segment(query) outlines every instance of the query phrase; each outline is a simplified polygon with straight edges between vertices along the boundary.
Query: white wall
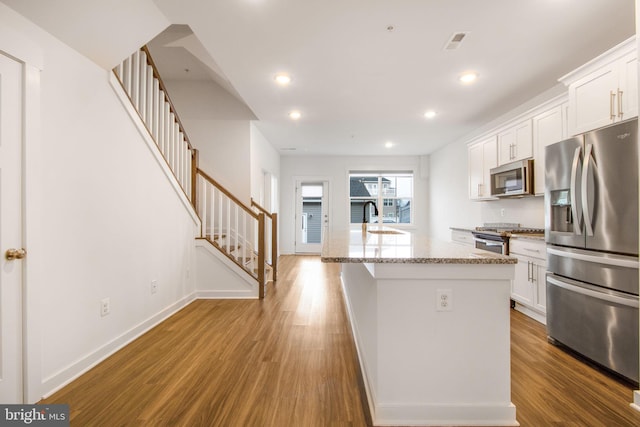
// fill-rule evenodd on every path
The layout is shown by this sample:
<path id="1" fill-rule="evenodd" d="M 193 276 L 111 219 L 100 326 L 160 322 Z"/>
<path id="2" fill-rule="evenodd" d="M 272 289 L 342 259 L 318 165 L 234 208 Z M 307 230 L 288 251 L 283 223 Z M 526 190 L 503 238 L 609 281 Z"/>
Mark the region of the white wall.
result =
<path id="1" fill-rule="evenodd" d="M 280 155 L 252 122 L 250 130 L 251 138 L 251 196 L 254 200 L 259 201 L 264 188 L 264 174 L 267 173 L 276 178 L 278 183 L 280 180 Z M 270 207 L 272 212 L 278 212 L 278 203 L 273 206 L 268 206 L 271 204 L 264 201 L 262 207 Z M 279 200 L 276 187 L 275 201 Z"/>
<path id="2" fill-rule="evenodd" d="M 130 339 L 184 304 L 196 292 L 192 273 L 195 257 L 194 238 L 197 222 L 174 190 L 109 84 L 109 73 L 0 3 L 0 26 L 9 27 L 30 40 L 43 51 L 40 103 L 41 117 L 40 140 L 35 144 L 28 138 L 26 177 L 27 221 L 26 230 L 29 258 L 26 264 L 26 294 L 35 297 L 27 299 L 29 400 L 34 401 L 68 381 Z M 110 298 L 111 314 L 100 317 L 100 299 Z M 150 280 L 158 280 L 158 292 L 151 295 Z"/>
<path id="3" fill-rule="evenodd" d="M 280 236 L 281 242 L 280 249 L 283 254 L 294 253 L 295 229 L 295 180 L 300 177 L 309 178 L 326 177 L 330 180 L 329 189 L 329 221 L 330 229 L 335 230 L 349 228 L 348 176 L 349 170 L 411 170 L 415 171 L 414 180 L 414 229 L 418 232 L 426 232 L 430 207 L 427 204 L 427 181 L 420 172 L 420 156 L 325 156 L 288 156 L 281 159 L 280 200 Z"/>
<path id="4" fill-rule="evenodd" d="M 214 82 L 208 81 L 185 81 L 169 80 L 165 82 L 168 91 L 193 146 L 199 150 L 199 167 L 215 179 L 243 202 L 249 205 L 251 194 L 251 165 L 250 161 L 251 143 L 250 121 L 255 118 L 252 112 L 242 103 Z"/>
<path id="5" fill-rule="evenodd" d="M 464 227 L 473 228 L 488 222 L 501 222 L 518 223 L 525 227 L 544 228 L 544 197 L 529 197 L 518 199 L 505 199 L 494 201 L 469 201 L 467 145 L 463 140 L 444 147 L 430 155 L 430 174 L 429 203 L 430 209 L 429 232 L 430 236 L 442 240 L 450 240 L 450 232 L 449 227 Z"/>

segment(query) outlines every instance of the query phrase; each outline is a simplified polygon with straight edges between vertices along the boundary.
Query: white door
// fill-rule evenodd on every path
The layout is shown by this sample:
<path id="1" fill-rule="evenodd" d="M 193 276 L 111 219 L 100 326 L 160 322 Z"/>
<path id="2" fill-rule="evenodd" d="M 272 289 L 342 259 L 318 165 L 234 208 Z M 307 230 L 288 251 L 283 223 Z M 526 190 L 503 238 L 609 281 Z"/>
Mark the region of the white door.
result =
<path id="1" fill-rule="evenodd" d="M 23 403 L 22 334 L 22 281 L 23 261 L 19 259 L 8 260 L 7 256 L 12 250 L 16 250 L 15 256 L 22 257 L 22 192 L 21 168 L 22 162 L 22 65 L 0 53 L 0 257 L 1 270 L 0 276 L 0 402 L 7 404 Z"/>
<path id="2" fill-rule="evenodd" d="M 295 249 L 296 253 L 314 253 L 319 254 L 321 251 L 325 230 L 328 225 L 328 181 L 315 181 L 311 182 L 299 181 L 296 184 L 296 238 Z"/>

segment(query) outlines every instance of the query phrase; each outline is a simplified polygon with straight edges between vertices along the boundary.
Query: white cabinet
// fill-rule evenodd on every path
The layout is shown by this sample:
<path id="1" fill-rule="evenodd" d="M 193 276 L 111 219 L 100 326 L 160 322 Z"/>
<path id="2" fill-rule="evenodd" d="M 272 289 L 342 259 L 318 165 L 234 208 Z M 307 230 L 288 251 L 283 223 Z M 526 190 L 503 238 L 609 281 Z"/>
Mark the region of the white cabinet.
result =
<path id="1" fill-rule="evenodd" d="M 638 88 L 637 56 L 635 42 L 635 36 L 614 48 L 561 79 L 569 88 L 569 135 L 575 135 L 638 116 Z"/>
<path id="2" fill-rule="evenodd" d="M 566 117 L 567 103 L 564 103 L 534 116 L 532 120 L 533 134 L 534 160 L 534 190 L 536 195 L 544 195 L 545 169 L 545 147 L 566 138 Z"/>
<path id="3" fill-rule="evenodd" d="M 490 198 L 491 194 L 490 183 L 490 169 L 497 166 L 497 150 L 496 137 L 494 136 L 469 146 L 468 150 L 469 186 L 469 197 L 473 200 L 481 200 Z"/>
<path id="4" fill-rule="evenodd" d="M 455 229 L 451 229 L 451 242 L 457 243 L 468 246 L 475 246 L 475 244 L 472 233 L 470 231 Z"/>
<path id="5" fill-rule="evenodd" d="M 528 119 L 504 130 L 498 133 L 498 149 L 499 155 L 498 164 L 503 165 L 514 161 L 521 160 L 533 157 L 532 122 Z"/>
<path id="6" fill-rule="evenodd" d="M 520 238 L 512 238 L 510 241 L 510 255 L 517 258 L 515 277 L 512 283 L 512 289 L 511 298 L 518 303 L 516 306 L 519 310 L 542 323 L 546 323 L 546 248 L 544 240 L 539 240 Z"/>

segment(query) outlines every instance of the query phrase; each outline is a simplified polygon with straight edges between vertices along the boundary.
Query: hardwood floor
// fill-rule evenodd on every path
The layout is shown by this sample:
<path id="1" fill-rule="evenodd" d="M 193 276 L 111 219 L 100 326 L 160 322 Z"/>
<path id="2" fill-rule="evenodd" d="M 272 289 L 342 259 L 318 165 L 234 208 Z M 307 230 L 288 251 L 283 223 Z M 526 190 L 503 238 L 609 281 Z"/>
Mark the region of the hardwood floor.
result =
<path id="1" fill-rule="evenodd" d="M 338 265 L 321 263 L 318 257 L 283 256 L 280 260 L 280 273 L 277 287 L 268 289 L 265 300 L 198 300 L 41 403 L 67 403 L 71 407 L 71 426 L 370 426 L 361 387 L 357 358 L 342 300 Z M 512 399 L 517 408 L 517 417 L 522 426 L 640 426 L 640 414 L 629 407 L 633 388 L 593 369 L 547 343 L 543 326 L 519 313 L 512 310 Z"/>

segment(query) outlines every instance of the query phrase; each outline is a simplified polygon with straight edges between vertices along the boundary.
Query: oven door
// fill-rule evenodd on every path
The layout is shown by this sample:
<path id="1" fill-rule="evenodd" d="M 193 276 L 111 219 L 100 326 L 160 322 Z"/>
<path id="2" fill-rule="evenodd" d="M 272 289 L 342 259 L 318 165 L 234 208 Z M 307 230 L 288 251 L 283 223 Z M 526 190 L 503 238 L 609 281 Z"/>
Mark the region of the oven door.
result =
<path id="1" fill-rule="evenodd" d="M 475 248 L 480 249 L 486 250 L 492 252 L 505 255 L 505 243 L 501 240 L 497 241 L 475 236 L 474 238 L 475 242 Z"/>

